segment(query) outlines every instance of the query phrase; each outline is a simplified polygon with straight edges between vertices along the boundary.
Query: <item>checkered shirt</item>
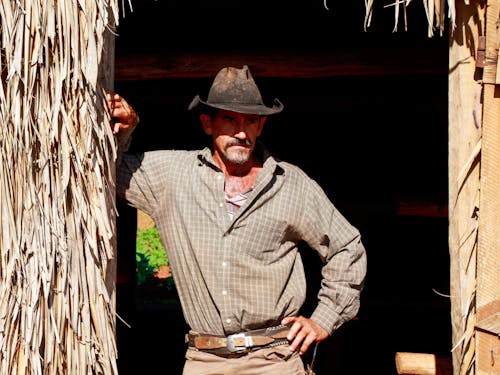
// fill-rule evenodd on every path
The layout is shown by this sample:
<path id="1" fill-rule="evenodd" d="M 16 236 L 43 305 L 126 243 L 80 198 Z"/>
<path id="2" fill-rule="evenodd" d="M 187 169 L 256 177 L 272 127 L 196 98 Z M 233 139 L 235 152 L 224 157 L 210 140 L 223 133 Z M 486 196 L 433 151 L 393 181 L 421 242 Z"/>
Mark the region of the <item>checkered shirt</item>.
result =
<path id="1" fill-rule="evenodd" d="M 137 154 L 122 154 L 117 172 L 117 193 L 131 205 L 149 214 L 154 220 L 166 249 L 185 318 L 191 329 L 201 332 L 225 335 L 280 323 L 282 318 L 298 314 L 306 296 L 306 282 L 303 264 L 298 251 L 299 242 L 304 241 L 319 254 L 324 263 L 322 270 L 322 285 L 318 295 L 318 304 L 311 316 L 313 320 L 330 333 L 355 316 L 359 308 L 359 299 L 366 272 L 366 256 L 359 231 L 348 222 L 334 206 L 319 185 L 296 166 L 273 158 L 261 145 L 258 152 L 264 163 L 246 203 L 238 210 L 232 221 L 227 213 L 224 190 L 224 173 L 215 165 L 209 148 L 193 151 L 175 150 L 160 150 Z"/>

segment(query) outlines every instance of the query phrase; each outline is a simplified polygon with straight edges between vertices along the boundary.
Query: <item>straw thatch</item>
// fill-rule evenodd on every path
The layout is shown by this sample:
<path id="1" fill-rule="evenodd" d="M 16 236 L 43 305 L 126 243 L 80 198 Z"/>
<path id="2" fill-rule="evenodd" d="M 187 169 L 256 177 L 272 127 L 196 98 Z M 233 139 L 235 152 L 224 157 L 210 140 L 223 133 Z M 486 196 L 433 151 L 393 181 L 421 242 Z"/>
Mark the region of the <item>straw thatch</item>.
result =
<path id="1" fill-rule="evenodd" d="M 443 36 L 445 28 L 445 21 L 446 3 L 448 6 L 448 14 L 453 30 L 455 27 L 455 4 L 454 0 L 423 0 L 423 3 L 428 23 L 428 37 L 433 37 L 436 29 L 439 31 L 439 35 Z M 398 25 L 400 21 L 400 17 L 403 17 L 405 32 L 408 28 L 407 7 L 411 5 L 411 0 L 393 0 L 395 1 L 384 6 L 384 8 L 394 8 L 394 25 L 393 30 L 394 32 L 398 31 Z M 371 25 L 372 18 L 375 2 L 375 0 L 365 0 L 365 10 L 366 8 L 364 26 L 365 30 Z"/>
<path id="2" fill-rule="evenodd" d="M 0 374 L 116 374 L 115 306 L 114 295 L 115 233 L 113 176 L 115 153 L 115 141 L 111 132 L 102 88 L 98 78 L 106 33 L 118 23 L 118 5 L 112 0 L 0 0 L 0 67 L 2 82 L 0 89 L 0 207 L 1 218 L 0 243 Z"/>

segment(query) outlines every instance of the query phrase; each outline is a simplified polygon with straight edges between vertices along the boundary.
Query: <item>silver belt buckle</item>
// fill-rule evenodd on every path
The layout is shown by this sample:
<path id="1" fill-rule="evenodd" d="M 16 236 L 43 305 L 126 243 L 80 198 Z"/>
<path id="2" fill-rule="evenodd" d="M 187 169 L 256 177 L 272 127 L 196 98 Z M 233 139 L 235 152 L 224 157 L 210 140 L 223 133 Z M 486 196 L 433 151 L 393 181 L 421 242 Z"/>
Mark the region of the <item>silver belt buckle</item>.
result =
<path id="1" fill-rule="evenodd" d="M 240 333 L 238 334 L 234 334 L 227 336 L 226 340 L 227 342 L 227 347 L 228 351 L 232 352 L 236 352 L 241 351 L 253 346 L 253 341 L 251 336 L 246 336 L 245 333 Z M 244 340 L 244 346 L 236 346 L 234 340 L 236 339 L 240 339 L 243 338 Z"/>

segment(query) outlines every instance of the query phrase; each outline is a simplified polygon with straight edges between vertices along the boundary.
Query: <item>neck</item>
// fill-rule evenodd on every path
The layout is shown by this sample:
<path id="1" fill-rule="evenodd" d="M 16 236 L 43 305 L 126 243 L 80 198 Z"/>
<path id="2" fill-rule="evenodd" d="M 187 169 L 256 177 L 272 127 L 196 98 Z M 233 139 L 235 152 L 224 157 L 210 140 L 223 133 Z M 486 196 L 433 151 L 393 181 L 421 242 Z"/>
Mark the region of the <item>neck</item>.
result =
<path id="1" fill-rule="evenodd" d="M 259 172 L 262 168 L 262 163 L 252 156 L 249 161 L 243 164 L 228 163 L 227 161 L 219 165 L 223 171 L 225 176 L 224 191 L 229 197 L 233 197 L 237 195 L 245 192 L 254 187 Z"/>
<path id="2" fill-rule="evenodd" d="M 231 197 L 235 196 L 249 190 L 254 186 L 258 173 L 262 167 L 262 163 L 258 159 L 253 156 L 244 164 L 231 163 L 223 159 L 216 152 L 213 156 L 215 162 L 221 169 L 225 175 L 224 190 L 227 195 Z"/>

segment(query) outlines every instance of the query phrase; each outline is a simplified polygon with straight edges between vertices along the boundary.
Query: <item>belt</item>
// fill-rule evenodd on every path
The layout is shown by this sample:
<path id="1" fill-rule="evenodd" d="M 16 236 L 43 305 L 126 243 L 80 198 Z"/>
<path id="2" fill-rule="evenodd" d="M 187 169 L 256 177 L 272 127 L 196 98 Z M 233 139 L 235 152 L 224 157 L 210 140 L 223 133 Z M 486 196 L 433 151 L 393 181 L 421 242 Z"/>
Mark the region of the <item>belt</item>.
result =
<path id="1" fill-rule="evenodd" d="M 186 336 L 186 342 L 190 348 L 192 348 L 225 357 L 238 357 L 255 350 L 267 347 L 271 347 L 288 344 L 287 335 L 290 329 L 290 325 L 280 325 L 271 327 L 243 332 L 226 336 L 220 336 L 201 333 L 190 331 Z"/>

